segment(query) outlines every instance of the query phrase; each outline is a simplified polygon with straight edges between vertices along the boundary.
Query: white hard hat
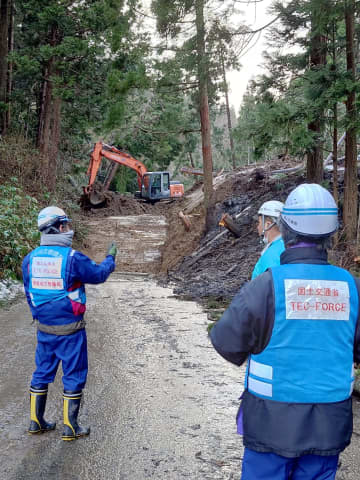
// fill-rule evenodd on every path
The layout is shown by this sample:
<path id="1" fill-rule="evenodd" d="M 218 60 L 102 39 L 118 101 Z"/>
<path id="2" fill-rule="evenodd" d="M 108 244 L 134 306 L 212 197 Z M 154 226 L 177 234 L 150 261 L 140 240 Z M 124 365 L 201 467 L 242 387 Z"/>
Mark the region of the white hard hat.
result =
<path id="1" fill-rule="evenodd" d="M 54 225 L 59 222 L 65 223 L 70 221 L 70 220 L 62 209 L 54 206 L 50 206 L 41 210 L 38 216 L 38 230 L 42 231 Z"/>
<path id="2" fill-rule="evenodd" d="M 283 207 L 284 205 L 282 202 L 274 200 L 264 202 L 258 211 L 258 215 L 262 215 L 271 217 L 275 218 L 279 218 Z"/>
<path id="3" fill-rule="evenodd" d="M 302 184 L 293 190 L 289 195 L 282 210 L 281 219 L 291 230 L 302 235 L 309 236 L 329 236 L 337 230 L 338 226 L 338 211 L 337 206 L 333 197 L 328 190 L 317 184 Z"/>

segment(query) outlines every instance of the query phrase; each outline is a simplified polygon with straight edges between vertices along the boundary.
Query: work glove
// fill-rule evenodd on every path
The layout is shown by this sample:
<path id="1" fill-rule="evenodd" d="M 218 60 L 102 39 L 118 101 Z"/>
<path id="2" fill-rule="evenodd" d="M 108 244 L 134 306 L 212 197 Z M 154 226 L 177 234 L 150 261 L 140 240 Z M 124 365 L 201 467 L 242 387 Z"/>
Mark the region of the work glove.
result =
<path id="1" fill-rule="evenodd" d="M 114 257 L 114 259 L 115 259 L 117 252 L 117 247 L 115 243 L 116 242 L 112 242 L 109 247 L 107 253 L 107 255 L 110 255 Z"/>

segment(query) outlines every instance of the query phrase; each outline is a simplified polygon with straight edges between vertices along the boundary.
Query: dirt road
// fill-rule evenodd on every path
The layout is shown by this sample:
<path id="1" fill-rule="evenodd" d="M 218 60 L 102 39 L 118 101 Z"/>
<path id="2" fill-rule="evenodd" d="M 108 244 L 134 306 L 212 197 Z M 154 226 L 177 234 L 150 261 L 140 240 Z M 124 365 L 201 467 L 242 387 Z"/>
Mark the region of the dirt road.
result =
<path id="1" fill-rule="evenodd" d="M 115 271 L 155 272 L 159 270 L 161 259 L 161 251 L 166 239 L 167 231 L 167 225 L 166 218 L 161 215 L 155 215 L 143 214 L 145 215 L 111 216 L 100 219 L 95 219 L 87 221 L 88 234 L 87 247 L 84 252 L 91 258 L 98 262 L 102 260 L 110 242 L 115 241 L 118 247 L 117 266 Z"/>
<path id="2" fill-rule="evenodd" d="M 19 301 L 8 310 L 0 310 L 1 337 L 0 342 L 0 439 L 2 447 L 0 451 L 1 479 L 12 480 L 38 479 L 49 480 L 110 480 L 184 479 L 240 479 L 242 449 L 241 438 L 235 434 L 235 419 L 244 371 L 225 362 L 215 353 L 209 342 L 206 329 L 208 321 L 200 306 L 193 302 L 181 301 L 172 295 L 172 289 L 159 287 L 150 276 L 115 272 L 106 284 L 87 288 L 88 302 L 89 375 L 80 420 L 93 428 L 90 437 L 72 442 L 61 441 L 62 421 L 61 370 L 49 391 L 47 418 L 57 421 L 58 429 L 47 434 L 31 437 L 26 434 L 29 418 L 28 387 L 34 365 L 35 332 L 25 301 Z M 344 454 L 337 480 L 358 480 L 360 473 L 358 455 L 360 444 L 360 405 L 354 401 L 355 431 L 352 444 Z M 97 232 L 105 232 L 103 224 Z"/>
<path id="3" fill-rule="evenodd" d="M 61 375 L 50 389 L 47 417 L 57 420 L 59 426 L 56 431 L 36 437 L 27 437 L 26 432 L 28 421 L 28 402 L 27 389 L 33 366 L 34 333 L 26 306 L 23 302 L 0 314 L 3 334 L 1 338 L 1 355 L 0 437 L 3 447 L 0 454 L 3 479 L 99 479 L 196 478 L 238 478 L 242 452 L 241 439 L 234 434 L 234 419 L 243 371 L 226 364 L 215 353 L 209 343 L 206 331 L 207 317 L 195 303 L 180 301 L 171 296 L 171 290 L 158 287 L 149 278 L 115 275 L 107 284 L 89 288 L 88 332 L 90 359 L 90 370 L 81 421 L 92 424 L 92 432 L 89 438 L 66 444 L 61 439 Z"/>

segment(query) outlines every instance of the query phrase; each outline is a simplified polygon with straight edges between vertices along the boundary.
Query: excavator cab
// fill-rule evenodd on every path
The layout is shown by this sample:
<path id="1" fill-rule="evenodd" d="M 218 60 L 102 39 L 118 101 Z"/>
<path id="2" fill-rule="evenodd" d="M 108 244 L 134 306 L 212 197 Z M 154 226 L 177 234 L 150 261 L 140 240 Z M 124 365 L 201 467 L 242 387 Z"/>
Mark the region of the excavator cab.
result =
<path id="1" fill-rule="evenodd" d="M 142 182 L 141 193 L 141 197 L 148 200 L 152 202 L 158 201 L 164 199 L 170 198 L 170 178 L 168 172 L 148 172 L 143 175 Z"/>

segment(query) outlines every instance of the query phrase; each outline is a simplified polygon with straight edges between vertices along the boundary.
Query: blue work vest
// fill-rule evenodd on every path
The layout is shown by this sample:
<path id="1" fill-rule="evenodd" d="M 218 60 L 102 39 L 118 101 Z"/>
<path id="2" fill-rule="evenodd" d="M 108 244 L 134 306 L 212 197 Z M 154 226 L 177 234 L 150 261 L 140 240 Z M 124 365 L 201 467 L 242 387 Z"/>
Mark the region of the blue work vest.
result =
<path id="1" fill-rule="evenodd" d="M 353 350 L 355 331 L 358 316 L 359 300 L 354 277 L 345 270 L 331 265 L 297 264 L 286 264 L 271 269 L 274 287 L 275 309 L 274 325 L 270 341 L 264 351 L 250 356 L 246 380 L 246 389 L 257 397 L 276 401 L 294 403 L 329 403 L 342 401 L 350 397 L 354 383 Z"/>
<path id="2" fill-rule="evenodd" d="M 285 250 L 283 239 L 279 236 L 278 238 L 274 240 L 271 244 L 267 245 L 263 251 L 254 268 L 252 273 L 251 280 L 255 279 L 259 275 L 265 272 L 269 268 L 274 267 L 280 265 L 280 257 L 281 253 Z"/>
<path id="3" fill-rule="evenodd" d="M 30 253 L 29 274 L 29 293 L 34 308 L 48 302 L 57 301 L 67 297 L 74 301 L 84 304 L 86 303 L 85 290 L 83 285 L 71 291 L 68 291 L 69 287 L 67 284 L 67 266 L 69 258 L 76 252 L 69 247 L 53 246 L 40 246 Z"/>

